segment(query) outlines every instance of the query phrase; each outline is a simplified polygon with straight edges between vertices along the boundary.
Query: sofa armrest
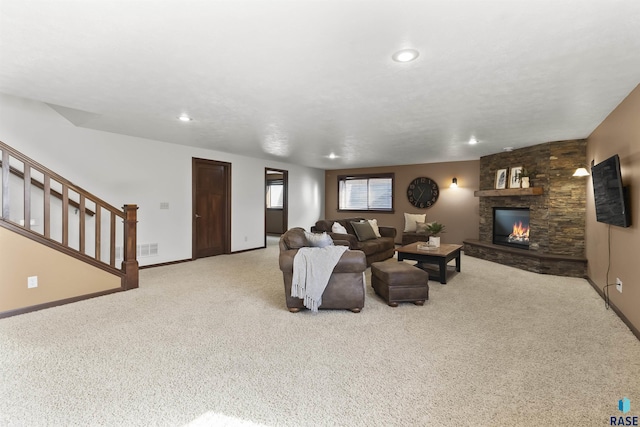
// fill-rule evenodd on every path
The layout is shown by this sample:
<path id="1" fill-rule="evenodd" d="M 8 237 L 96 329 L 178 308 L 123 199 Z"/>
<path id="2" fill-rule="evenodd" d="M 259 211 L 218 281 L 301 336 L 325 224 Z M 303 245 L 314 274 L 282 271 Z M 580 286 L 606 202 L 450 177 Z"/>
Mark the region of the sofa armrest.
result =
<path id="1" fill-rule="evenodd" d="M 279 267 L 282 272 L 293 272 L 293 264 L 295 256 L 299 249 L 291 249 L 289 250 L 280 251 L 279 260 Z"/>
<path id="2" fill-rule="evenodd" d="M 347 241 L 350 248 L 351 249 L 359 249 L 358 242 L 356 236 L 350 234 L 336 233 L 331 232 L 329 233 L 328 233 L 334 241 L 334 242 L 340 240 Z"/>
<path id="3" fill-rule="evenodd" d="M 361 273 L 365 271 L 367 267 L 366 258 L 364 252 L 357 250 L 347 250 L 342 256 L 336 265 L 333 271 L 335 273 Z"/>
<path id="4" fill-rule="evenodd" d="M 381 236 L 384 237 L 390 237 L 395 238 L 397 234 L 397 230 L 393 227 L 379 226 L 379 231 Z"/>
<path id="5" fill-rule="evenodd" d="M 362 251 L 356 250 L 347 250 L 342 255 L 334 269 L 334 272 L 338 273 L 363 272 L 367 267 L 365 255 Z M 293 271 L 294 259 L 299 249 L 293 249 L 291 250 L 281 251 L 279 257 L 279 267 L 282 272 L 289 273 Z M 347 241 L 342 241 L 345 245 L 346 246 Z"/>

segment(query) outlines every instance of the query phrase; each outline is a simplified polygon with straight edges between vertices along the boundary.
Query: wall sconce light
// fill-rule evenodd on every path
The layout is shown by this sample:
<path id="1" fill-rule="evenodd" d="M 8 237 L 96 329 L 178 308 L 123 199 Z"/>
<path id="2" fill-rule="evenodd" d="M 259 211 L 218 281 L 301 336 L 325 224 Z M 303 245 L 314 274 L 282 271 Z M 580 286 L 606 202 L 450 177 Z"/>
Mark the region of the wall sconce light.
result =
<path id="1" fill-rule="evenodd" d="M 582 167 L 578 168 L 577 168 L 573 175 L 575 177 L 581 177 L 588 176 L 590 175 L 586 168 Z"/>
<path id="2" fill-rule="evenodd" d="M 458 186 L 457 178 L 455 176 L 452 180 L 452 182 L 450 186 L 450 188 L 457 188 Z"/>

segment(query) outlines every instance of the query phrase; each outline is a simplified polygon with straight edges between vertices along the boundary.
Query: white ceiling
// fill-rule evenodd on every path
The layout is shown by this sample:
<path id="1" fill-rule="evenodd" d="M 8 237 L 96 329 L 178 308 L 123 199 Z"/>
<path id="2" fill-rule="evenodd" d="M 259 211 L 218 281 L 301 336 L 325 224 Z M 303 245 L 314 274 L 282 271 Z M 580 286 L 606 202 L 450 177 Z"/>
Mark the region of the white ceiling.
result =
<path id="1" fill-rule="evenodd" d="M 205 1 L 153 0 L 0 0 L 0 92 L 47 102 L 77 126 L 327 169 L 469 160 L 501 151 L 551 141 L 587 137 L 640 81 L 640 0 L 473 1 L 255 0 Z M 419 59 L 410 63 L 395 63 L 390 56 L 405 46 L 419 50 Z M 188 124 L 176 120 L 182 112 L 194 117 Z M 474 135 L 480 142 L 473 147 L 466 142 Z M 332 160 L 327 157 L 331 152 L 340 157 Z"/>

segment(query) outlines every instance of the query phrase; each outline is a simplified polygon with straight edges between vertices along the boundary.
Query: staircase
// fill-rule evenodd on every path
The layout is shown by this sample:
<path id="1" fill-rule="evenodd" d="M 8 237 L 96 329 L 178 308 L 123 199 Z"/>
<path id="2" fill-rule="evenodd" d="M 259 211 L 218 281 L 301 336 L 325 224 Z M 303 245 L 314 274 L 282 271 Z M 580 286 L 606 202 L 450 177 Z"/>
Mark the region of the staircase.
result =
<path id="1" fill-rule="evenodd" d="M 138 263 L 136 259 L 136 243 L 137 205 L 128 204 L 118 209 L 0 141 L 1 167 L 0 195 L 1 207 L 0 226 L 24 237 L 89 265 L 119 279 L 119 288 L 100 292 L 102 294 L 138 288 Z M 96 296 L 94 291 L 59 300 L 45 300 L 35 298 L 33 305 L 17 302 L 15 307 L 2 304 L 2 299 L 7 300 L 11 294 L 6 288 L 13 287 L 26 295 L 22 300 L 29 300 L 36 293 L 26 294 L 27 278 L 18 287 L 15 282 L 24 280 L 0 270 L 0 318 Z M 32 254 L 24 253 L 19 256 L 35 266 L 40 265 L 42 260 L 28 258 Z"/>

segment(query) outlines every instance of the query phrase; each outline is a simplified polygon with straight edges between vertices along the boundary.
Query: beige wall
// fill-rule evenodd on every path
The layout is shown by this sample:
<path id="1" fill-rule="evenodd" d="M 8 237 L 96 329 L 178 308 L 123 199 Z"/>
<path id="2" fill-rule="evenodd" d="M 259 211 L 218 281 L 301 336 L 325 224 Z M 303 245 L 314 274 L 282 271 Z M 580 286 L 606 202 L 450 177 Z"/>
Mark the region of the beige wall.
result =
<path id="1" fill-rule="evenodd" d="M 401 242 L 404 225 L 404 213 L 427 213 L 427 221 L 438 221 L 446 226 L 446 233 L 441 235 L 441 242 L 461 244 L 464 239 L 478 239 L 479 231 L 479 201 L 473 194 L 479 187 L 479 161 L 473 161 L 438 163 L 369 168 L 330 170 L 325 172 L 325 219 L 337 219 L 355 216 L 378 220 L 379 225 L 395 227 L 398 233 L 396 243 Z M 371 173 L 395 173 L 394 188 L 394 203 L 395 213 L 368 213 L 364 214 L 349 212 L 337 213 L 337 175 Z M 407 188 L 413 179 L 421 176 L 428 177 L 436 181 L 441 192 L 436 204 L 428 209 L 419 209 L 412 206 L 409 202 L 406 194 Z M 454 189 L 449 187 L 454 176 L 458 179 L 458 188 Z"/>
<path id="2" fill-rule="evenodd" d="M 638 85 L 628 96 L 594 131 L 587 140 L 587 163 L 593 160 L 596 164 L 615 154 L 619 155 L 621 162 L 623 183 L 631 189 L 631 227 L 627 228 L 611 226 L 611 256 L 608 255 L 608 225 L 596 222 L 592 183 L 589 178 L 587 191 L 586 244 L 586 253 L 588 260 L 588 275 L 601 289 L 604 285 L 609 259 L 611 264 L 607 283 L 615 283 L 616 277 L 623 281 L 623 294 L 618 293 L 613 286 L 609 288 L 609 294 L 612 302 L 636 328 L 640 329 L 640 266 L 638 259 L 640 251 L 640 88 Z"/>
<path id="3" fill-rule="evenodd" d="M 0 313 L 8 311 L 99 292 L 119 288 L 122 283 L 120 278 L 48 247 L 28 239 L 7 229 L 0 227 L 0 294 Z M 26 284 L 28 276 L 38 276 L 38 287 L 29 289 Z"/>

